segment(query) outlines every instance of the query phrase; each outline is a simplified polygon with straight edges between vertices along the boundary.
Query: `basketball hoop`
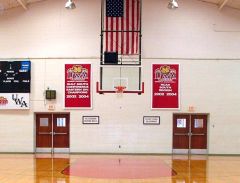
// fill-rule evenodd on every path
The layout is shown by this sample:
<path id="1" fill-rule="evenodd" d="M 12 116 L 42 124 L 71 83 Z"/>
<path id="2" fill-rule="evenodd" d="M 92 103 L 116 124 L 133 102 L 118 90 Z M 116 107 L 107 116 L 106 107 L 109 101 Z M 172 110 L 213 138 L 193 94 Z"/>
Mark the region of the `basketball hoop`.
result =
<path id="1" fill-rule="evenodd" d="M 115 86 L 114 89 L 115 87 L 115 92 L 121 94 L 123 93 L 126 88 L 125 86 Z"/>

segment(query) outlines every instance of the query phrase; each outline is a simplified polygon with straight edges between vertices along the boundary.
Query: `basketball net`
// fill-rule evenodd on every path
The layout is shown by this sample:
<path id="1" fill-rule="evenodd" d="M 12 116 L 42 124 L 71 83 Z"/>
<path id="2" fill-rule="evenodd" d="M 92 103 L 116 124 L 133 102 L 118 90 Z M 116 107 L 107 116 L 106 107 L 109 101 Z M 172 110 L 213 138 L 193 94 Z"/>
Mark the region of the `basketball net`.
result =
<path id="1" fill-rule="evenodd" d="M 115 91 L 118 96 L 120 96 L 125 92 L 123 91 L 127 88 L 124 86 L 115 86 L 114 89 L 115 87 Z"/>

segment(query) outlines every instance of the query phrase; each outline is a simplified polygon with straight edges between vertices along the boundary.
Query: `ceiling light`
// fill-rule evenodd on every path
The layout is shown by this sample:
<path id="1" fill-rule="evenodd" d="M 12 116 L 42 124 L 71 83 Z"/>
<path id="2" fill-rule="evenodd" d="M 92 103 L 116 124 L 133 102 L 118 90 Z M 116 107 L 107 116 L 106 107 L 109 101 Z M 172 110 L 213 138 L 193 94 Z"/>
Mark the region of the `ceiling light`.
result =
<path id="1" fill-rule="evenodd" d="M 65 5 L 65 8 L 68 9 L 75 9 L 76 7 L 75 3 L 71 0 L 68 0 Z"/>
<path id="2" fill-rule="evenodd" d="M 169 10 L 170 9 L 174 9 L 178 8 L 178 5 L 177 0 L 170 0 L 169 4 L 168 5 Z"/>

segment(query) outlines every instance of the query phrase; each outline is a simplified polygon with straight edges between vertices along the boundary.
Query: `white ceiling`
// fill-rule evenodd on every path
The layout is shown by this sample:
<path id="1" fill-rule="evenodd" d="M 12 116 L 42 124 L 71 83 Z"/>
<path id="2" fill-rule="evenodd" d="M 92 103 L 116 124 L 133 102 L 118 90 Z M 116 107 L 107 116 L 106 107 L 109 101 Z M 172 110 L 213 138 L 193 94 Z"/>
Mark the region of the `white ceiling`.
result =
<path id="1" fill-rule="evenodd" d="M 39 1 L 43 1 L 41 0 L 0 0 L 0 9 L 2 9 L 6 10 L 11 8 L 15 8 L 16 7 L 21 6 L 25 9 L 27 9 L 27 5 L 30 3 L 33 3 Z"/>
<path id="2" fill-rule="evenodd" d="M 221 9 L 226 6 L 233 8 L 240 9 L 240 0 L 200 0 L 200 1 L 212 3 L 216 4 L 220 7 L 218 8 Z"/>
<path id="3" fill-rule="evenodd" d="M 27 10 L 28 8 L 28 4 L 33 3 L 39 1 L 44 1 L 42 0 L 0 0 L 0 10 L 6 10 L 11 8 L 15 8 L 16 7 L 21 6 L 25 9 Z M 233 8 L 240 9 L 240 0 L 199 0 L 199 1 L 212 3 L 217 5 L 219 7 L 219 11 L 220 10 L 225 7 L 228 6 Z M 185 1 L 183 0 L 178 0 L 181 1 Z"/>

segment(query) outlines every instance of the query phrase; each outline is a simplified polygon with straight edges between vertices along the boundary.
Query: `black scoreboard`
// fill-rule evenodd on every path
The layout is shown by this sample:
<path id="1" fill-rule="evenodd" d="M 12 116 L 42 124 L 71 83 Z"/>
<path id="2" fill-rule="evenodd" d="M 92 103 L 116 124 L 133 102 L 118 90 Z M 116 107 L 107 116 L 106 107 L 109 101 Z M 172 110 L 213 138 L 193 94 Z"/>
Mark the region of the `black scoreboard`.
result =
<path id="1" fill-rule="evenodd" d="M 31 62 L 29 61 L 0 61 L 0 93 L 30 93 L 31 73 Z"/>

